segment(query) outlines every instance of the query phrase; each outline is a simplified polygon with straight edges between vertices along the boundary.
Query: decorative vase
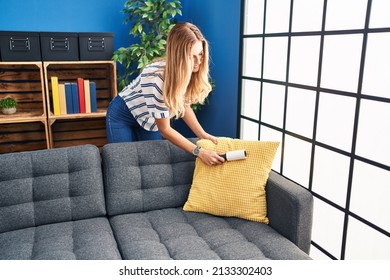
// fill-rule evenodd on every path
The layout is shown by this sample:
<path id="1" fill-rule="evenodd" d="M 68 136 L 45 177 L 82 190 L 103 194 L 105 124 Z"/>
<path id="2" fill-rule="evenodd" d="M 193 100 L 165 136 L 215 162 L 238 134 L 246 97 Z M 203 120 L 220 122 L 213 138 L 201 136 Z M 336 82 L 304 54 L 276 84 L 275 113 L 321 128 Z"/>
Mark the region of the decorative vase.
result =
<path id="1" fill-rule="evenodd" d="M 1 109 L 2 113 L 8 115 L 16 113 L 16 109 L 15 107 L 13 108 L 3 108 Z"/>

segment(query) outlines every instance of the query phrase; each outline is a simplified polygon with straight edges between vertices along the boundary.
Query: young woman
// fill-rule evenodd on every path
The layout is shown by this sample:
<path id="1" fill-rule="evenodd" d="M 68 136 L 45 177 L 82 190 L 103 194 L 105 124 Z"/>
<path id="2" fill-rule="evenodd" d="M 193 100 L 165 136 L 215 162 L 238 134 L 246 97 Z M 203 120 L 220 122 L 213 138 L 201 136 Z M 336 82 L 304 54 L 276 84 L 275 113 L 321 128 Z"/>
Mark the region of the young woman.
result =
<path id="1" fill-rule="evenodd" d="M 159 139 L 164 138 L 186 151 L 200 158 L 202 162 L 210 166 L 223 163 L 224 159 L 215 152 L 198 147 L 170 126 L 170 117 L 181 117 L 199 139 L 209 139 L 216 144 L 217 138 L 204 131 L 190 105 L 203 102 L 211 90 L 211 86 L 209 82 L 209 53 L 208 44 L 201 32 L 195 25 L 185 22 L 176 24 L 168 34 L 166 50 L 166 58 L 157 60 L 145 67 L 140 75 L 134 80 L 115 97 L 110 104 L 107 111 L 106 124 L 107 137 L 109 143 Z"/>

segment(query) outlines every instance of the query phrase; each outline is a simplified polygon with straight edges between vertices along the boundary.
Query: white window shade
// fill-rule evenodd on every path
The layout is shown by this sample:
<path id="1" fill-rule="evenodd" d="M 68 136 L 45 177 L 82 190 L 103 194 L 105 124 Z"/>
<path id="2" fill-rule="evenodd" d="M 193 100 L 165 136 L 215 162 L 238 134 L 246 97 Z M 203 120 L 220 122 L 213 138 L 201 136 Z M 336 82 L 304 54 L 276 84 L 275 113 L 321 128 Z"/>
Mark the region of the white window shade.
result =
<path id="1" fill-rule="evenodd" d="M 315 149 L 315 157 L 312 190 L 337 204 L 342 207 L 345 207 L 348 183 L 350 163 L 350 158 L 345 156 L 317 146 Z"/>
<path id="2" fill-rule="evenodd" d="M 390 220 L 389 216 L 390 210 L 390 204 L 388 200 L 390 196 L 390 189 L 389 185 L 390 179 L 390 171 L 373 166 L 360 161 L 356 160 L 354 164 L 353 180 L 351 196 L 350 210 L 356 214 L 384 229 L 390 232 Z"/>
<path id="3" fill-rule="evenodd" d="M 289 82 L 294 83 L 312 86 L 316 86 L 318 78 L 318 66 L 320 51 L 320 36 L 297 36 L 291 38 L 290 60 L 289 77 Z"/>
<path id="4" fill-rule="evenodd" d="M 314 197 L 314 209 L 313 220 L 312 239 L 323 248 L 326 248 L 327 251 L 337 258 L 339 258 L 341 251 L 341 246 L 343 229 L 344 219 L 344 213 L 340 211 L 332 206 Z"/>
<path id="5" fill-rule="evenodd" d="M 371 228 L 353 218 L 349 218 L 348 228 L 346 252 L 346 259 L 353 260 L 390 260 L 390 238 Z"/>
<path id="6" fill-rule="evenodd" d="M 316 140 L 323 143 L 343 150 L 349 152 L 351 152 L 356 103 L 356 98 L 320 92 L 319 111 L 317 125 L 317 138 Z"/>
<path id="7" fill-rule="evenodd" d="M 262 60 L 262 38 L 245 38 L 243 44 L 243 75 L 251 77 L 260 78 L 262 73 L 261 74 Z"/>
<path id="8" fill-rule="evenodd" d="M 315 111 L 316 92 L 314 91 L 297 88 L 289 87 L 288 91 L 287 106 L 286 129 L 291 132 L 304 136 L 308 138 L 312 138 L 313 134 L 314 117 Z"/>
<path id="9" fill-rule="evenodd" d="M 390 103 L 367 100 L 362 100 L 360 108 L 359 121 L 358 134 L 356 148 L 356 154 L 380 163 L 390 166 L 390 121 Z"/>
<path id="10" fill-rule="evenodd" d="M 324 41 L 323 60 L 322 64 L 321 87 L 356 93 L 358 86 L 358 81 L 360 66 L 363 34 L 353 34 L 351 35 L 326 35 Z"/>
<path id="11" fill-rule="evenodd" d="M 367 0 L 328 0 L 327 3 L 325 30 L 335 30 L 356 29 L 360 29 L 364 28 L 366 15 L 367 4 Z"/>
<path id="12" fill-rule="evenodd" d="M 388 0 L 376 0 L 372 2 L 370 20 L 369 27 L 372 28 L 386 28 L 390 27 L 390 1 Z"/>
<path id="13" fill-rule="evenodd" d="M 293 12 L 292 25 L 292 32 L 313 31 L 320 31 L 322 26 L 322 20 L 324 1 L 322 0 L 294 0 Z"/>
<path id="14" fill-rule="evenodd" d="M 241 114 L 247 117 L 257 120 L 259 120 L 260 102 L 260 89 L 261 83 L 257 81 L 249 80 L 242 80 L 242 87 L 241 110 Z"/>
<path id="15" fill-rule="evenodd" d="M 240 138 L 246 140 L 258 140 L 259 129 L 259 125 L 256 123 L 242 118 L 240 123 L 241 129 Z"/>
<path id="16" fill-rule="evenodd" d="M 259 34 L 263 33 L 264 9 L 264 0 L 247 0 L 245 3 L 245 13 L 244 34 L 248 35 L 251 34 Z"/>
<path id="17" fill-rule="evenodd" d="M 265 37 L 264 62 L 264 69 L 263 78 L 268 79 L 280 81 L 285 81 L 286 79 L 287 52 L 288 39 L 285 37 Z"/>
<path id="18" fill-rule="evenodd" d="M 292 180 L 298 183 L 307 188 L 308 187 L 310 170 L 311 152 L 311 147 L 312 147 L 310 143 L 288 135 L 286 135 L 285 140 L 284 160 L 283 165 L 283 174 Z"/>
<path id="19" fill-rule="evenodd" d="M 278 142 L 280 143 L 276 153 L 274 159 L 272 166 L 272 169 L 278 172 L 280 172 L 281 159 L 282 143 L 282 133 L 273 129 L 269 128 L 265 126 L 261 126 L 260 131 L 260 140 L 263 141 L 273 141 Z"/>
<path id="20" fill-rule="evenodd" d="M 368 34 L 367 47 L 365 61 L 362 91 L 363 94 L 388 98 L 390 98 L 390 75 L 389 77 L 390 69 L 390 33 L 376 33 L 372 34 Z"/>
<path id="21" fill-rule="evenodd" d="M 289 0 L 273 0 L 271 1 L 267 1 L 266 20 L 265 33 L 273 33 L 288 32 L 289 28 L 290 9 L 290 5 L 291 1 Z"/>
<path id="22" fill-rule="evenodd" d="M 273 84 L 267 83 L 263 83 L 262 99 L 261 118 L 263 122 L 282 128 L 283 126 L 284 111 L 285 91 L 285 87 L 280 85 Z"/>

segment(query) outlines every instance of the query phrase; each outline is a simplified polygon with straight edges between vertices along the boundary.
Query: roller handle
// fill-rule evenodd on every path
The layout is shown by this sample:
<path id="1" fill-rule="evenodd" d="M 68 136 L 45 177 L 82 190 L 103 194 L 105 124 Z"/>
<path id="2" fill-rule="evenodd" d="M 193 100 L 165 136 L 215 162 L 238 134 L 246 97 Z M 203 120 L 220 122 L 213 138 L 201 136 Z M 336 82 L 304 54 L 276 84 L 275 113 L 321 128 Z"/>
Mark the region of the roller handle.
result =
<path id="1" fill-rule="evenodd" d="M 245 159 L 247 154 L 245 150 L 238 150 L 234 151 L 230 151 L 220 156 L 223 157 L 226 161 L 230 161 L 241 160 Z"/>

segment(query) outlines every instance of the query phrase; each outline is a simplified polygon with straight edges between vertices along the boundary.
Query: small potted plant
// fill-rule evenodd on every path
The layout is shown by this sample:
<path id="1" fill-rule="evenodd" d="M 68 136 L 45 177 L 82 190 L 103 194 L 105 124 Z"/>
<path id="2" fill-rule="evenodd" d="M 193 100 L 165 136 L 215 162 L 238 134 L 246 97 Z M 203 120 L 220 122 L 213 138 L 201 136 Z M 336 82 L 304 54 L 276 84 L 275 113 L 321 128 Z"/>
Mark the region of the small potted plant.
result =
<path id="1" fill-rule="evenodd" d="M 18 104 L 16 100 L 10 97 L 3 98 L 5 99 L 0 100 L 0 107 L 3 114 L 14 114 L 16 111 L 17 104 Z"/>

